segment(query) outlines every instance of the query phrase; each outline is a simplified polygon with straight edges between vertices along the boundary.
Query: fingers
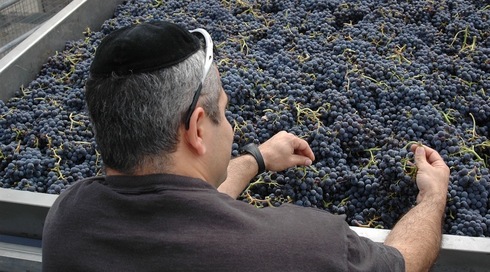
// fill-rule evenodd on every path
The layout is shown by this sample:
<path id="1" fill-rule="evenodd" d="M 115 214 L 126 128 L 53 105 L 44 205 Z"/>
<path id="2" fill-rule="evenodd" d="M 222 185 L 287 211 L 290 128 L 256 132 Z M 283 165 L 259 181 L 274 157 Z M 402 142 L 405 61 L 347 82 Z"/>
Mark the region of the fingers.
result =
<path id="1" fill-rule="evenodd" d="M 428 163 L 429 163 L 435 167 L 439 167 L 446 166 L 446 165 L 443 159 L 438 152 L 434 150 L 431 148 L 426 147 L 427 155 L 426 155 Z"/>
<path id="2" fill-rule="evenodd" d="M 292 153 L 290 157 L 290 165 L 293 166 L 310 166 L 315 158 L 314 154 L 309 145 L 305 140 L 298 138 L 295 135 L 291 143 L 292 149 Z"/>
<path id="3" fill-rule="evenodd" d="M 312 164 L 312 160 L 308 157 L 306 156 L 296 155 L 292 155 L 290 159 L 290 165 L 293 166 L 309 166 Z"/>
<path id="4" fill-rule="evenodd" d="M 424 167 L 427 163 L 426 152 L 424 147 L 422 146 L 416 146 L 414 151 L 415 155 L 415 161 L 416 165 L 419 169 Z"/>
<path id="5" fill-rule="evenodd" d="M 447 185 L 449 181 L 449 176 L 450 172 L 448 167 L 445 163 L 443 159 L 436 150 L 433 149 L 424 145 L 415 145 L 411 145 L 411 149 L 414 153 L 415 163 L 418 169 L 417 173 L 416 182 L 419 192 L 417 196 L 417 203 L 420 203 L 428 199 L 444 202 L 446 198 L 447 189 Z"/>
<path id="6" fill-rule="evenodd" d="M 417 145 L 415 144 L 411 146 L 411 150 L 413 151 L 415 155 L 415 159 L 417 166 L 418 167 L 422 167 L 427 163 L 435 167 L 441 167 L 446 166 L 446 165 L 443 159 L 437 151 L 427 146 L 423 145 Z"/>
<path id="7" fill-rule="evenodd" d="M 305 140 L 298 138 L 295 135 L 295 141 L 293 141 L 293 145 L 294 153 L 295 154 L 301 155 L 308 158 L 310 161 L 314 161 L 315 159 L 314 153 L 313 152 L 309 145 Z"/>
<path id="8" fill-rule="evenodd" d="M 292 165 L 311 165 L 312 162 L 315 158 L 314 154 L 307 141 L 304 140 L 290 133 L 287 133 L 289 137 L 290 144 L 292 148 L 291 152 L 291 161 L 294 162 Z"/>
<path id="9" fill-rule="evenodd" d="M 299 138 L 293 134 L 281 131 L 259 146 L 259 148 L 264 158 L 267 170 L 274 171 L 281 171 L 293 166 L 310 166 L 315 158 L 314 154 L 309 145 L 305 140 Z"/>

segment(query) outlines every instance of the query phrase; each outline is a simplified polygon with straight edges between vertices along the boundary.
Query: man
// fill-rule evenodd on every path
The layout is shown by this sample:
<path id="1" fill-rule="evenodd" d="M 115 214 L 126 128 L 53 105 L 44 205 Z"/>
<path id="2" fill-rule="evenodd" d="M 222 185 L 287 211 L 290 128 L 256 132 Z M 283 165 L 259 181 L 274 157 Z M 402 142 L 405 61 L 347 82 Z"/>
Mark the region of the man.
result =
<path id="1" fill-rule="evenodd" d="M 259 209 L 236 199 L 252 178 L 262 170 L 279 171 L 298 165 L 310 165 L 315 157 L 307 142 L 285 132 L 280 132 L 258 147 L 248 146 L 245 155 L 230 161 L 233 131 L 225 116 L 227 97 L 222 89 L 218 72 L 212 61 L 212 39 L 205 30 L 199 29 L 190 32 L 172 23 L 152 22 L 120 29 L 107 36 L 98 47 L 86 86 L 86 101 L 98 144 L 106 169 L 106 176 L 79 181 L 58 197 L 47 216 L 43 238 L 43 271 L 193 271 L 197 270 L 220 271 L 428 271 L 436 258 L 440 247 L 442 218 L 446 200 L 449 170 L 437 152 L 426 146 L 412 146 L 417 166 L 418 204 L 402 218 L 390 233 L 383 245 L 358 236 L 347 225 L 344 218 L 320 210 L 285 204 L 276 208 Z M 204 38 L 205 46 L 201 46 L 200 38 Z"/>

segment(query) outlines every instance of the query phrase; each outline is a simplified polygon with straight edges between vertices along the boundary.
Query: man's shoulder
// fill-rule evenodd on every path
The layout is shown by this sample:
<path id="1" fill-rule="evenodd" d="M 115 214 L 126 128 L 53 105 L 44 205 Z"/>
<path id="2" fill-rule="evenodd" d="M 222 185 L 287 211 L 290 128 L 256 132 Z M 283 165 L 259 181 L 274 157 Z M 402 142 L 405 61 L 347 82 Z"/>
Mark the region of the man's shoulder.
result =
<path id="1" fill-rule="evenodd" d="M 74 196 L 79 194 L 84 193 L 84 189 L 94 183 L 103 183 L 105 180 L 105 176 L 93 176 L 95 177 L 90 177 L 86 178 L 76 181 L 69 185 L 66 189 L 62 191 L 56 200 L 54 204 L 54 205 L 66 200 L 74 199 L 75 197 Z M 88 194 L 90 194 L 89 192 L 85 190 Z"/>
<path id="2" fill-rule="evenodd" d="M 106 177 L 104 176 L 92 176 L 94 177 L 89 177 L 82 179 L 76 181 L 70 184 L 60 195 L 62 195 L 68 192 L 74 191 L 78 190 L 83 187 L 91 184 L 95 182 L 103 183 L 104 182 Z"/>

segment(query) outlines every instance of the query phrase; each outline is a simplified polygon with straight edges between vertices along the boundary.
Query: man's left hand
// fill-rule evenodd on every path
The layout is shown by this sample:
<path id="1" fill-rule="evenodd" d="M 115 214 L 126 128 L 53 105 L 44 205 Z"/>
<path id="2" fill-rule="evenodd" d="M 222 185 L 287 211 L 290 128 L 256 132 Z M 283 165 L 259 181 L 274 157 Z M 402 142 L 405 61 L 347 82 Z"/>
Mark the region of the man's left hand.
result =
<path id="1" fill-rule="evenodd" d="M 266 169 L 270 171 L 281 171 L 294 166 L 307 166 L 311 165 L 315 158 L 314 154 L 309 145 L 306 141 L 290 133 L 283 131 L 281 131 L 259 146 L 259 149 L 264 159 Z"/>

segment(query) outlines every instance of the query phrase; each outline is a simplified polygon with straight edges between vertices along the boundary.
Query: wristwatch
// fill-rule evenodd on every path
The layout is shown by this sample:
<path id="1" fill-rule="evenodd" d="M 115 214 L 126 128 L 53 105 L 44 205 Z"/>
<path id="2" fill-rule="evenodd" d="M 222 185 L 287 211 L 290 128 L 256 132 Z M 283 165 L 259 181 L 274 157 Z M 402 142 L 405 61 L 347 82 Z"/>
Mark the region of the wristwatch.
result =
<path id="1" fill-rule="evenodd" d="M 247 153 L 253 156 L 255 159 L 258 165 L 258 171 L 257 175 L 262 173 L 265 172 L 266 168 L 265 167 L 265 163 L 262 155 L 256 144 L 252 143 L 246 145 L 241 148 L 242 153 Z"/>

